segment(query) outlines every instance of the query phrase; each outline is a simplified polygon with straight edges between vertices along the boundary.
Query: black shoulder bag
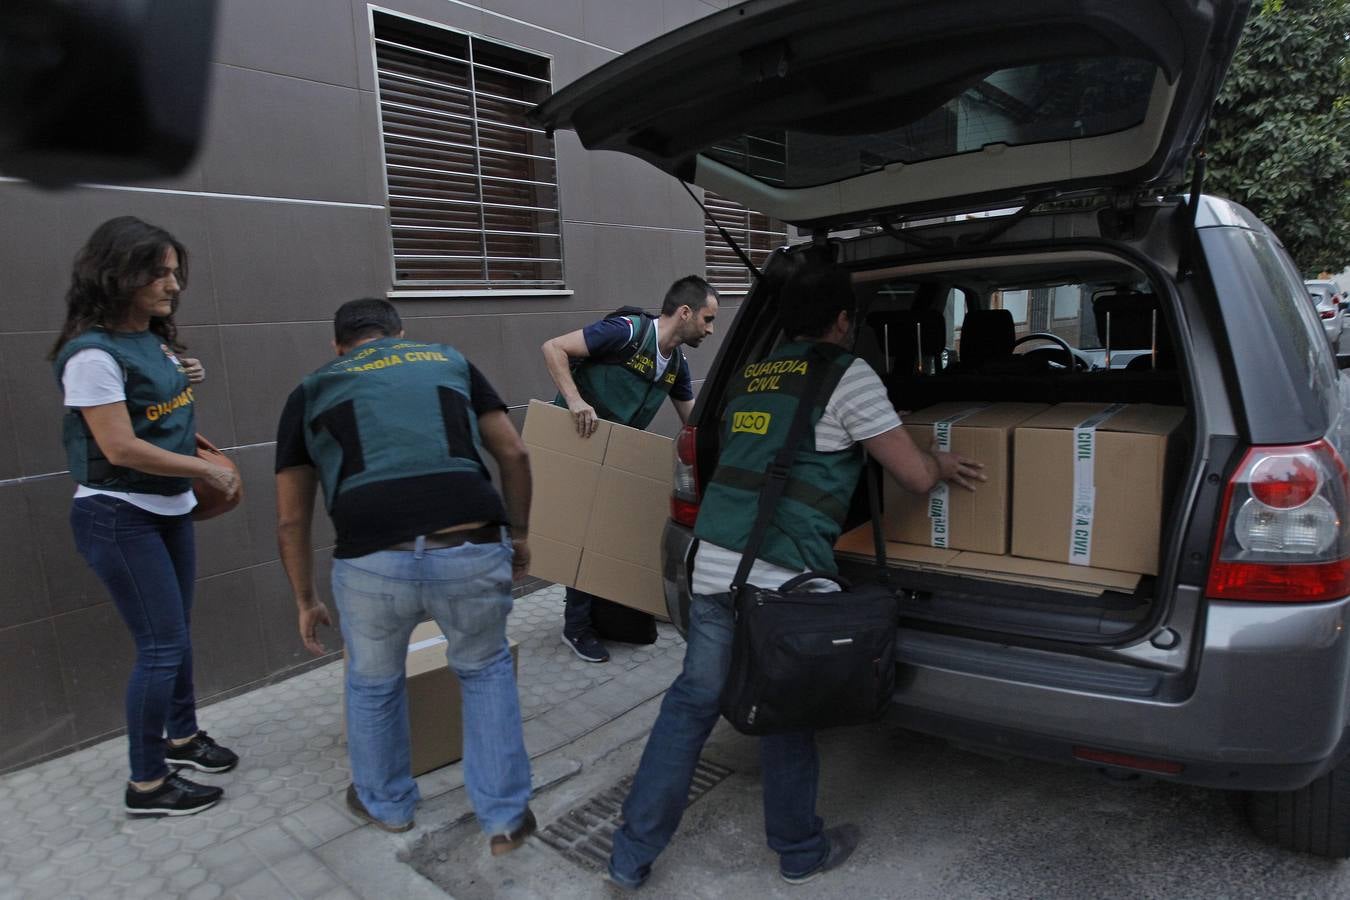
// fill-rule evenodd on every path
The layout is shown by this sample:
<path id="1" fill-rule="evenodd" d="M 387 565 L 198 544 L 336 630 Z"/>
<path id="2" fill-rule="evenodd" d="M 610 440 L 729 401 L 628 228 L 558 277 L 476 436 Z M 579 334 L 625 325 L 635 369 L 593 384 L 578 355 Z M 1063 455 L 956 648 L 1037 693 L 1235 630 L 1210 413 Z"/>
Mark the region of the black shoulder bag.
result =
<path id="1" fill-rule="evenodd" d="M 889 586 L 879 512 L 879 484 L 874 463 L 868 460 L 869 500 L 880 583 L 854 586 L 840 576 L 807 572 L 774 589 L 763 589 L 747 583 L 748 576 L 787 480 L 797 450 L 803 439 L 825 367 L 817 364 L 785 440 L 769 468 L 753 527 L 731 587 L 735 616 L 731 667 L 720 698 L 720 712 L 740 733 L 758 735 L 861 724 L 877 719 L 888 706 L 895 686 L 898 606 L 895 590 Z M 835 582 L 842 590 L 830 592 L 800 591 L 802 585 L 817 578 Z"/>

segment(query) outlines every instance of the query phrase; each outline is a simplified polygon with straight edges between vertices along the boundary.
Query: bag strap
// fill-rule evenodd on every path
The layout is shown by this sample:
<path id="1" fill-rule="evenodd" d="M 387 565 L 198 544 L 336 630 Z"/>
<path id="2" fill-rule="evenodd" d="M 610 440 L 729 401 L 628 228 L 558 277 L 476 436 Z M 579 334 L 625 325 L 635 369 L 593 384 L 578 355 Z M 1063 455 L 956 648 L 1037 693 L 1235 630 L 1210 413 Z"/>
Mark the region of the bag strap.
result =
<path id="1" fill-rule="evenodd" d="M 784 442 L 776 453 L 768 468 L 760 495 L 756 519 L 751 530 L 739 565 L 730 590 L 734 595 L 745 583 L 785 486 L 797 451 L 805 431 L 828 368 L 828 363 L 816 353 L 810 352 L 815 362 L 807 376 L 807 382 Z"/>
<path id="2" fill-rule="evenodd" d="M 628 345 L 629 351 L 625 360 L 630 359 L 640 351 L 652 327 L 653 319 L 639 311 L 638 316 L 639 322 Z"/>
<path id="3" fill-rule="evenodd" d="M 628 320 L 637 319 L 639 323 L 632 328 L 632 334 L 620 352 L 621 356 L 618 361 L 626 363 L 640 351 L 656 317 L 647 313 L 639 307 L 633 306 L 624 306 L 604 316 L 606 320 L 623 318 Z M 574 369 L 586 363 L 589 358 L 569 359 L 569 366 Z"/>

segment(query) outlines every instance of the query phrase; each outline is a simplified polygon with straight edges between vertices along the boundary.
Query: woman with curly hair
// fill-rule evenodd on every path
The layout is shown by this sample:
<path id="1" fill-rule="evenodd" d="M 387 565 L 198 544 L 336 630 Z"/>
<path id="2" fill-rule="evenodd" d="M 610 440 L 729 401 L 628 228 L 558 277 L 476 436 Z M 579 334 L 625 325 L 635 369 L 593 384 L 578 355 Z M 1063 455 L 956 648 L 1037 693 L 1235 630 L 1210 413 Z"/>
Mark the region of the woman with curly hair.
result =
<path id="1" fill-rule="evenodd" d="M 190 815 L 216 804 L 224 791 L 179 777 L 177 766 L 215 774 L 233 769 L 239 758 L 197 728 L 189 623 L 195 574 L 192 478 L 203 479 L 232 497 L 239 489 L 238 473 L 197 458 L 193 386 L 206 378 L 199 360 L 183 356 L 173 319 L 187 272 L 187 249 L 168 232 L 127 215 L 100 224 L 75 259 L 64 327 L 50 354 L 66 405 L 63 434 L 69 469 L 78 484 L 70 517 L 78 550 L 109 591 L 136 644 L 136 662 L 125 694 L 131 776 L 124 795 L 127 813 L 141 816 Z"/>

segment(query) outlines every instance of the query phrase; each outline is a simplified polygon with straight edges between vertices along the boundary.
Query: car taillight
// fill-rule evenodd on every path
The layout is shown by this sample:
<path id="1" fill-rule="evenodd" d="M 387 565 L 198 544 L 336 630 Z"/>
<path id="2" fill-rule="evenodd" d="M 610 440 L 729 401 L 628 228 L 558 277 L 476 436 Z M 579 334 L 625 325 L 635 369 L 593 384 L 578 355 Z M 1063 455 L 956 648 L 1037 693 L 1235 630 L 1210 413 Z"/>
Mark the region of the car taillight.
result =
<path id="1" fill-rule="evenodd" d="M 674 470 L 674 484 L 671 499 L 671 518 L 678 523 L 693 528 L 698 513 L 700 500 L 697 465 L 696 442 L 697 430 L 696 426 L 686 425 L 680 431 L 676 440 Z"/>
<path id="2" fill-rule="evenodd" d="M 1317 493 L 1322 481 L 1319 469 L 1301 454 L 1271 454 L 1260 459 L 1251 466 L 1248 477 L 1251 492 L 1255 498 L 1267 506 L 1282 510 L 1295 509 L 1307 503 Z"/>
<path id="3" fill-rule="evenodd" d="M 1324 319 L 1328 319 L 1332 318 L 1335 314 L 1335 309 L 1331 310 L 1324 310 L 1319 312 L 1320 318 Z"/>
<path id="4" fill-rule="evenodd" d="M 1256 447 L 1249 450 L 1226 489 L 1220 520 L 1222 526 L 1208 580 L 1207 595 L 1213 599 L 1295 602 L 1330 600 L 1350 594 L 1350 532 L 1344 514 L 1350 503 L 1350 480 L 1340 455 L 1326 440 L 1310 444 L 1284 447 Z"/>

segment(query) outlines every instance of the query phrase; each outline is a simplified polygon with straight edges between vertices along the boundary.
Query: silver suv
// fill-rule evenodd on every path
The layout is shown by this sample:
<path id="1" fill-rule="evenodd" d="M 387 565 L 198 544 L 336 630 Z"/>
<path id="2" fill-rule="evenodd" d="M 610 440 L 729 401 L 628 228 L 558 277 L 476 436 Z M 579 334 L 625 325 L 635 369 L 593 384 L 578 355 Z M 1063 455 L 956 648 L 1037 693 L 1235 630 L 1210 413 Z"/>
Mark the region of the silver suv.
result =
<path id="1" fill-rule="evenodd" d="M 857 350 L 881 372 L 897 408 L 913 410 L 944 400 L 1152 402 L 1184 408 L 1179 457 L 1157 540 L 1160 568 L 1130 592 L 1108 586 L 1068 593 L 1030 583 L 896 569 L 904 610 L 895 709 L 904 724 L 958 744 L 1247 793 L 1251 821 L 1261 834 L 1287 848 L 1332 857 L 1350 856 L 1350 632 L 1349 379 L 1343 378 L 1299 274 L 1273 233 L 1241 206 L 1204 195 L 1200 136 L 1249 9 L 1247 0 L 1136 0 L 1132 2 L 963 0 L 756 0 L 726 9 L 625 54 L 560 91 L 534 113 L 546 129 L 573 128 L 588 148 L 625 152 L 797 227 L 803 241 L 772 253 L 728 331 L 678 444 L 676 483 L 663 549 L 667 604 L 676 624 L 687 622 L 693 519 L 717 456 L 720 414 L 732 373 L 782 340 L 775 299 L 786 274 L 816 256 L 851 268 L 862 304 Z M 978 322 L 1026 291 L 1023 355 Z M 889 341 L 892 320 L 930 322 L 934 347 L 958 347 L 956 361 L 918 360 L 929 340 Z M 867 577 L 866 563 L 841 554 L 841 567 Z M 865 522 L 867 505 L 855 496 L 849 526 Z M 1099 312 L 1117 315 L 1110 349 Z M 1103 351 L 1130 352 L 1126 365 L 1107 363 Z"/>

